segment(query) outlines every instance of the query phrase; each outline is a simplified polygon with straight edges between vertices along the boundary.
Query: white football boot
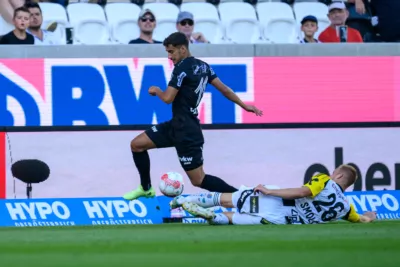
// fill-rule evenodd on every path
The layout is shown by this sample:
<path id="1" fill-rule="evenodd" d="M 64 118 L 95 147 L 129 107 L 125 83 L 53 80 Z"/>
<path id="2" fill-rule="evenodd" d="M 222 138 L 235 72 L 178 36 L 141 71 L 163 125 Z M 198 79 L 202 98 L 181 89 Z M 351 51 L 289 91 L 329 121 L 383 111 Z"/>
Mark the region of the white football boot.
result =
<path id="1" fill-rule="evenodd" d="M 185 202 L 182 204 L 182 208 L 186 211 L 192 215 L 196 217 L 200 217 L 206 219 L 206 220 L 210 220 L 214 218 L 215 214 L 213 210 L 212 209 L 208 209 L 201 207 L 198 205 L 194 203 L 190 202 Z"/>

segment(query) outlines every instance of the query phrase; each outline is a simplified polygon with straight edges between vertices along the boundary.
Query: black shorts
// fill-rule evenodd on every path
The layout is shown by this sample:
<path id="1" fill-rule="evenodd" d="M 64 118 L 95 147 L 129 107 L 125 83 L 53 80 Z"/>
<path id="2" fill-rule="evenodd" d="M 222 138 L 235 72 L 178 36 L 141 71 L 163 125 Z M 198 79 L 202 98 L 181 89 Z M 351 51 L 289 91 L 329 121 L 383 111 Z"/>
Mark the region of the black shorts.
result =
<path id="1" fill-rule="evenodd" d="M 204 141 L 203 135 L 199 126 L 190 127 L 190 124 L 179 130 L 173 127 L 171 120 L 163 123 L 153 126 L 149 129 L 145 131 L 147 135 L 153 142 L 157 148 L 162 148 L 175 147 L 182 167 L 185 171 L 189 171 L 197 168 L 203 165 L 203 153 L 202 153 Z"/>

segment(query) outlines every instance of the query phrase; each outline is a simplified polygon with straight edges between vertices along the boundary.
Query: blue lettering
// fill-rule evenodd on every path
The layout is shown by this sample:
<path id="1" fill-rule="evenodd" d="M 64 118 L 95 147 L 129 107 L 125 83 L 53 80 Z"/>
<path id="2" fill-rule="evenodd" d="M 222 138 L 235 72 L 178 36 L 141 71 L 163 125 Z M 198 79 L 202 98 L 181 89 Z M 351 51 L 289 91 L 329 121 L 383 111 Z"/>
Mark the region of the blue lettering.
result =
<path id="1" fill-rule="evenodd" d="M 242 65 L 211 65 L 211 66 L 220 79 L 236 93 L 241 92 L 247 92 L 247 72 L 246 65 L 244 64 Z M 224 97 L 219 91 L 212 86 L 208 84 L 206 91 L 212 93 L 212 123 L 235 123 L 235 104 L 229 100 Z"/>
<path id="2" fill-rule="evenodd" d="M 10 96 L 16 99 L 21 105 L 24 111 L 25 116 L 26 126 L 40 126 L 40 112 L 38 107 L 35 101 L 32 96 L 0 73 L 0 126 L 14 126 L 14 119 L 13 115 L 7 108 L 7 96 Z"/>
<path id="3" fill-rule="evenodd" d="M 117 115 L 121 125 L 128 124 L 151 124 L 154 113 L 155 114 L 159 123 L 169 120 L 172 115 L 171 106 L 164 103 L 157 97 L 154 97 L 148 94 L 148 90 L 150 86 L 158 86 L 163 90 L 167 88 L 163 67 L 160 65 L 150 65 L 144 67 L 141 87 L 139 96 L 136 98 L 130 74 L 127 66 L 106 66 L 104 67 L 111 93 L 115 106 Z"/>
<path id="4" fill-rule="evenodd" d="M 54 66 L 52 69 L 53 114 L 53 125 L 58 126 L 62 125 L 67 126 L 71 126 L 75 120 L 85 121 L 86 125 L 108 125 L 108 120 L 105 114 L 99 107 L 103 100 L 105 93 L 105 85 L 102 76 L 98 71 L 98 70 L 90 66 Z M 80 88 L 82 92 L 82 96 L 78 99 L 73 99 L 73 88 Z"/>

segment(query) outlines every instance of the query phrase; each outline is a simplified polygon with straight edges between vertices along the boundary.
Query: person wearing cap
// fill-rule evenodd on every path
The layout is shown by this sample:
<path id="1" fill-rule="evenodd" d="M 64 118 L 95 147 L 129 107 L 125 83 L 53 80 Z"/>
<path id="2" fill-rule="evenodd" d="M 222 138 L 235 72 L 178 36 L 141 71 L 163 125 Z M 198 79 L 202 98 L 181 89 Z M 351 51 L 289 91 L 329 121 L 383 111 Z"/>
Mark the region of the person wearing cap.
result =
<path id="1" fill-rule="evenodd" d="M 347 35 L 345 38 L 346 42 L 355 43 L 362 43 L 363 40 L 359 31 L 353 28 L 349 27 L 345 25 L 347 19 L 349 15 L 349 13 L 344 2 L 332 2 L 329 6 L 328 11 L 329 9 L 328 17 L 332 24 L 324 30 L 319 36 L 319 41 L 326 43 L 336 43 L 341 42 L 340 34 L 339 33 L 339 29 L 342 27 L 346 29 Z"/>
<path id="2" fill-rule="evenodd" d="M 140 29 L 140 34 L 139 38 L 130 41 L 129 44 L 160 44 L 163 42 L 159 41 L 153 40 L 153 32 L 156 26 L 156 18 L 154 14 L 151 10 L 147 9 L 143 9 L 139 15 L 138 21 L 138 25 Z"/>
<path id="3" fill-rule="evenodd" d="M 204 36 L 202 33 L 198 32 L 194 33 L 194 18 L 192 13 L 185 11 L 183 11 L 178 14 L 176 27 L 178 31 L 186 35 L 190 43 L 196 44 L 197 43 L 210 43 Z"/>
<path id="4" fill-rule="evenodd" d="M 304 37 L 301 41 L 300 39 L 300 43 L 320 43 L 320 41 L 314 38 L 315 33 L 318 31 L 318 21 L 316 17 L 311 15 L 304 17 L 301 22 L 301 29 L 304 34 Z"/>

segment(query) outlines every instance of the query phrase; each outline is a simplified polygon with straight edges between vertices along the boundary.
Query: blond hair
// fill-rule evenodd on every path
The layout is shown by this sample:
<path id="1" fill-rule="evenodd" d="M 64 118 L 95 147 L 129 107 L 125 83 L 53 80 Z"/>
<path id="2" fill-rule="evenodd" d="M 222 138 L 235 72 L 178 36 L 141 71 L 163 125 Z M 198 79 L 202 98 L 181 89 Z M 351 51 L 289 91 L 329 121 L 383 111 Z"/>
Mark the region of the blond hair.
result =
<path id="1" fill-rule="evenodd" d="M 347 182 L 346 181 L 347 186 L 349 186 L 353 185 L 356 181 L 358 177 L 357 171 L 353 166 L 345 164 L 338 166 L 339 171 L 340 170 L 344 172 L 343 173 L 346 178 Z"/>

